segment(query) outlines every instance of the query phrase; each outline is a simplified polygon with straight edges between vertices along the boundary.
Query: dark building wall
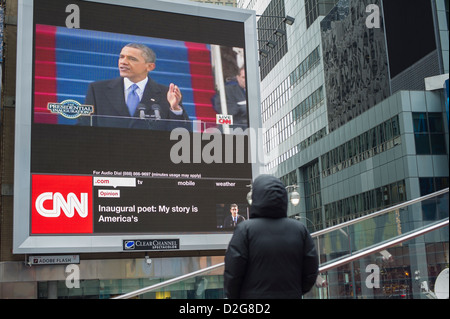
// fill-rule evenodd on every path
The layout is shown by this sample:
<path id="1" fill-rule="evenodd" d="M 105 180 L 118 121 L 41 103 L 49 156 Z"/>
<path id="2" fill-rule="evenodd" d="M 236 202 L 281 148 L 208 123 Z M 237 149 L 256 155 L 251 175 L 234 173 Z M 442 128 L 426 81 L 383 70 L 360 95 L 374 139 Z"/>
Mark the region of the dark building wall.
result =
<path id="1" fill-rule="evenodd" d="M 431 0 L 383 0 L 383 7 L 384 17 L 386 28 L 386 34 L 389 59 L 390 75 L 393 78 L 435 50 L 436 46 L 432 8 L 432 4 Z"/>
<path id="2" fill-rule="evenodd" d="M 438 75 L 442 73 L 438 46 L 436 42 L 435 25 L 435 21 L 433 15 L 433 0 L 383 0 L 383 7 L 386 29 L 386 38 L 388 51 L 392 93 L 402 90 L 425 90 L 424 78 Z"/>
<path id="3" fill-rule="evenodd" d="M 357 116 L 379 103 L 392 94 L 401 90 L 425 90 L 424 79 L 441 73 L 441 59 L 436 41 L 433 0 L 341 0 L 321 22 L 325 76 L 329 125 L 329 130 L 333 131 Z M 380 27 L 370 28 L 365 24 L 372 12 L 365 12 L 369 4 L 376 4 L 380 10 Z"/>
<path id="4" fill-rule="evenodd" d="M 328 114 L 329 130 L 333 131 L 380 102 L 390 95 L 388 65 L 382 16 L 381 21 L 380 28 L 368 28 L 365 23 L 369 15 L 366 11 L 366 7 L 370 4 L 375 4 L 381 7 L 380 1 L 368 0 L 342 0 L 332 10 L 321 23 L 325 80 Z"/>

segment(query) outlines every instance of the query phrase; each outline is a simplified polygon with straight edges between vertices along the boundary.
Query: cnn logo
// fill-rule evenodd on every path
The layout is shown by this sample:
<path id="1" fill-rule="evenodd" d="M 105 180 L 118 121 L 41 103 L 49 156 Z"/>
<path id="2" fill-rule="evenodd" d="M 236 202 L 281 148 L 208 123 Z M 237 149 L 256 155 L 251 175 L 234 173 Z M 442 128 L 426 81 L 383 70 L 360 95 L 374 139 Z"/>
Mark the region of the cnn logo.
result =
<path id="1" fill-rule="evenodd" d="M 59 217 L 62 210 L 67 217 L 72 218 L 77 210 L 80 217 L 84 218 L 88 216 L 88 193 L 81 193 L 80 199 L 73 193 L 69 193 L 66 200 L 61 193 L 55 193 L 47 192 L 40 195 L 37 199 L 35 204 L 37 212 L 44 217 L 48 217 L 52 218 Z M 44 206 L 45 201 L 51 201 L 53 205 L 53 208 L 47 210 Z"/>
<path id="2" fill-rule="evenodd" d="M 225 125 L 233 125 L 233 116 L 231 115 L 216 114 L 216 124 Z"/>
<path id="3" fill-rule="evenodd" d="M 84 234 L 93 232 L 93 204 L 92 199 L 93 179 L 89 176 L 40 175 L 33 175 L 32 180 L 32 234 Z"/>

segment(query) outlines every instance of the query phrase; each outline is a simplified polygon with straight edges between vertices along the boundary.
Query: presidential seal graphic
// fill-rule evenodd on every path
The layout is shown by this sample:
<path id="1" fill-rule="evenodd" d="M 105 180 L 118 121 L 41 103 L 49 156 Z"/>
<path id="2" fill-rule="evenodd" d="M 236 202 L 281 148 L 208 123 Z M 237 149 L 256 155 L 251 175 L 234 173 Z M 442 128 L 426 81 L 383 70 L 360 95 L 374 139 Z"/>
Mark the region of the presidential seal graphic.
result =
<path id="1" fill-rule="evenodd" d="M 81 116 L 87 116 L 91 115 L 94 111 L 94 107 L 91 105 L 83 105 L 75 100 L 66 100 L 60 103 L 48 103 L 47 108 L 50 112 L 55 114 L 59 114 L 66 118 L 71 119 L 76 119 Z"/>

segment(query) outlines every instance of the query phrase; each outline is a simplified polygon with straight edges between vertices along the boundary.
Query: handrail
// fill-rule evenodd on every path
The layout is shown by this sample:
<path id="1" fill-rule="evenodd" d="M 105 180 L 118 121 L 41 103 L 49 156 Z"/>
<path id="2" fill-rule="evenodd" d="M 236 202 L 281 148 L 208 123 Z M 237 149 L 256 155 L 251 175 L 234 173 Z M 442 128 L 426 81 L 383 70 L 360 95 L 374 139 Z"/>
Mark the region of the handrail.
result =
<path id="1" fill-rule="evenodd" d="M 329 264 L 319 267 L 319 273 L 328 271 L 353 261 L 402 243 L 423 235 L 427 233 L 449 225 L 449 220 L 447 217 L 446 219 L 411 232 L 398 237 L 387 242 L 364 250 L 353 254 L 349 256 L 338 260 Z M 374 213 L 363 216 L 354 220 L 337 225 L 311 234 L 313 238 L 333 231 L 338 230 L 361 221 L 368 219 L 396 210 L 431 198 L 436 197 L 449 192 L 449 188 L 447 188 L 437 192 L 420 197 L 379 211 Z M 165 287 L 212 271 L 222 267 L 226 264 L 223 262 L 218 264 L 184 275 L 144 288 L 128 293 L 112 298 L 113 299 L 127 299 Z"/>
<path id="2" fill-rule="evenodd" d="M 225 264 L 224 262 L 205 268 L 201 269 L 197 271 L 184 275 L 166 281 L 147 287 L 116 297 L 111 299 L 127 299 L 132 298 L 139 295 L 174 284 L 209 272 L 221 267 Z"/>
<path id="3" fill-rule="evenodd" d="M 340 259 L 338 261 L 319 267 L 319 273 L 322 273 L 349 263 L 359 259 L 397 245 L 399 244 L 413 239 L 449 225 L 449 220 L 447 217 L 446 219 L 412 232 L 403 235 L 397 238 L 384 243 L 354 254 L 350 256 Z M 181 276 L 144 288 L 113 298 L 111 299 L 127 299 L 165 287 L 212 271 L 222 267 L 226 264 L 223 262 L 188 274 Z"/>
<path id="4" fill-rule="evenodd" d="M 362 216 L 358 218 L 333 226 L 327 228 L 322 230 L 317 231 L 311 234 L 313 238 L 347 227 L 360 222 L 366 220 L 403 208 L 422 201 L 442 195 L 449 192 L 449 188 L 447 188 L 442 190 L 408 201 L 392 206 L 370 214 Z"/>
<path id="5" fill-rule="evenodd" d="M 408 241 L 449 225 L 449 219 L 447 218 L 444 220 L 442 220 L 427 226 L 411 232 L 407 233 L 396 238 L 388 241 L 382 244 L 376 245 L 369 248 L 340 259 L 334 262 L 332 262 L 323 266 L 319 267 L 319 273 L 328 271 L 335 268 L 339 267 L 348 263 L 384 250 L 397 245 L 404 242 Z"/>

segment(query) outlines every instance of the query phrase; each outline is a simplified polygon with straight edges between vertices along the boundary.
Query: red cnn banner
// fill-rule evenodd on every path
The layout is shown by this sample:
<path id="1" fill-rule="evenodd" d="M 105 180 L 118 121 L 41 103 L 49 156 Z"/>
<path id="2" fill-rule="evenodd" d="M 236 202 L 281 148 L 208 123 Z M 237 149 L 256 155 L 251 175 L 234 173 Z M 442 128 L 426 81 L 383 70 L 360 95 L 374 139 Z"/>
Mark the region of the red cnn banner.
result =
<path id="1" fill-rule="evenodd" d="M 32 197 L 31 234 L 84 234 L 93 233 L 93 201 L 92 197 L 93 185 L 92 177 L 88 176 L 43 175 L 32 175 Z"/>

